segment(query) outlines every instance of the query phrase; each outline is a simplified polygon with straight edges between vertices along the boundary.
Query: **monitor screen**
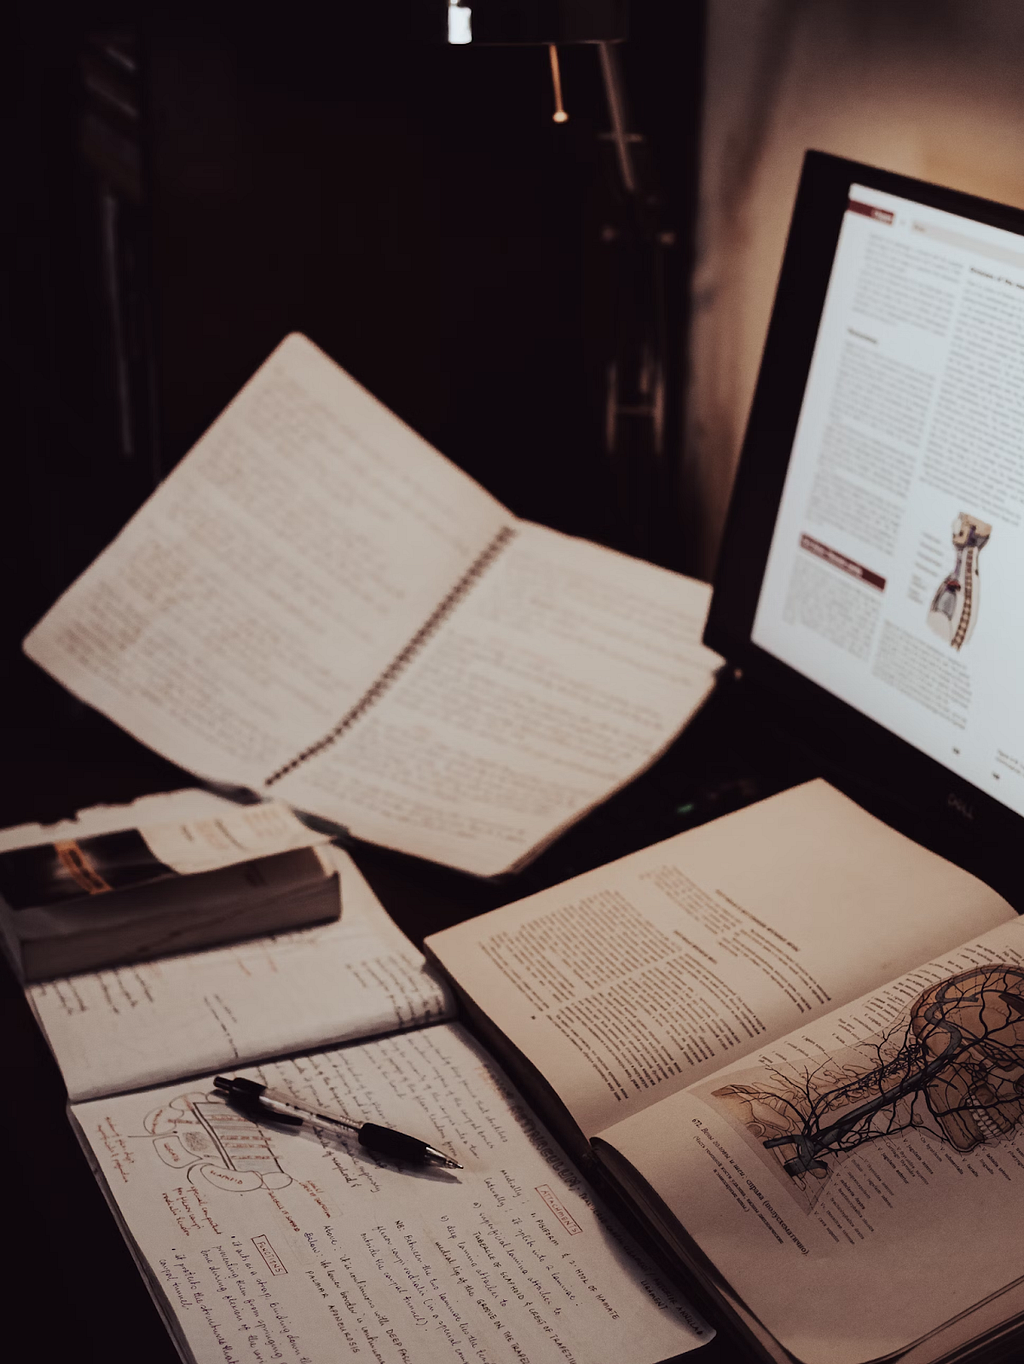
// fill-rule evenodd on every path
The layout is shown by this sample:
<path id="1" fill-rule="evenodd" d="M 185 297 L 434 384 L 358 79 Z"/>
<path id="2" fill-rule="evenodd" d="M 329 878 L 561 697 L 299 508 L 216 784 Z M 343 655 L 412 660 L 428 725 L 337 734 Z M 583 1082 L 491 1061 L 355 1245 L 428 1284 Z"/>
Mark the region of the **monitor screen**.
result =
<path id="1" fill-rule="evenodd" d="M 832 733 L 838 759 L 901 795 L 910 807 L 948 812 L 962 825 L 998 826 L 1000 839 L 1024 828 L 1024 610 L 1024 213 L 813 152 L 807 158 L 726 533 L 707 642 L 797 704 L 797 712 Z"/>

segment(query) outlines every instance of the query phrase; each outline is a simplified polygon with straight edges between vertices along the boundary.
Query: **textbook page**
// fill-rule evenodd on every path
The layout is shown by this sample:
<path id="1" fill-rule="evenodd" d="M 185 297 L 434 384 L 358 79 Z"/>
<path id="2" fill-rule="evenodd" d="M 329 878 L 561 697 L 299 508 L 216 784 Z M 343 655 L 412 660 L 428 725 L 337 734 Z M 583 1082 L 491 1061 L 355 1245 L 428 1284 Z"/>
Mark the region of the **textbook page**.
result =
<path id="1" fill-rule="evenodd" d="M 588 1190 L 490 1059 L 459 1027 L 447 1026 L 400 1034 L 371 1043 L 267 1064 L 249 1074 L 306 1102 L 409 1132 L 450 1153 L 466 1167 L 459 1172 L 394 1167 L 334 1137 L 253 1123 L 225 1103 L 208 1078 L 75 1106 L 71 1113 L 176 1338 L 195 1364 L 249 1363 L 280 1358 L 327 1364 L 355 1355 L 384 1364 L 533 1364 L 556 1359 L 568 1364 L 652 1364 L 701 1345 L 713 1334 L 594 1203 Z"/>
<path id="2" fill-rule="evenodd" d="M 517 522 L 516 531 L 392 685 L 341 737 L 275 785 L 274 794 L 342 823 L 358 837 L 484 875 L 507 871 L 654 761 L 706 699 L 721 658 L 700 643 L 711 593 L 708 585 L 540 526 Z"/>
<path id="3" fill-rule="evenodd" d="M 920 962 L 1016 915 L 1007 903 L 975 878 L 908 840 L 868 814 L 822 780 L 797 787 L 429 938 L 426 946 L 452 978 L 550 1083 L 586 1137 L 650 1106 L 656 1099 L 683 1088 Z"/>
<path id="4" fill-rule="evenodd" d="M 803 1364 L 853 1364 L 897 1351 L 1007 1289 L 1004 1316 L 1020 1298 L 1020 1236 L 1024 1209 L 1024 922 L 1015 918 L 722 1069 L 719 1073 L 600 1134 L 597 1151 L 605 1141 L 647 1179 L 751 1311 Z M 970 1318 L 948 1334 L 970 1337 Z M 919 1358 L 936 1357 L 922 1344 Z"/>
<path id="5" fill-rule="evenodd" d="M 358 702 L 510 519 L 500 504 L 395 417 L 304 337 L 293 334 L 282 343 L 101 556 L 89 567 L 26 638 L 25 652 L 65 686 L 160 754 L 206 778 L 259 789 L 270 775 L 324 735 Z"/>
<path id="6" fill-rule="evenodd" d="M 26 994 L 61 1069 L 72 1100 L 141 1087 L 274 1055 L 433 1022 L 454 1012 L 448 990 L 426 966 L 423 956 L 393 923 L 348 855 L 333 846 L 322 852 L 337 867 L 341 882 L 342 915 L 333 923 L 203 951 L 31 985 Z"/>

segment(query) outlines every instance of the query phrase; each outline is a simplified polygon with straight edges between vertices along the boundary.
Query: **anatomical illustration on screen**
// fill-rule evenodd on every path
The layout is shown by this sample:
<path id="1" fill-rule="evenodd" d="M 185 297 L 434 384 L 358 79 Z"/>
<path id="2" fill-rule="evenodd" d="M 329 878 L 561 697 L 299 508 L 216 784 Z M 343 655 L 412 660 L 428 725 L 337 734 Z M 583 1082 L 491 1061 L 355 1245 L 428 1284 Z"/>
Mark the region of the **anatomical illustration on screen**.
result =
<path id="1" fill-rule="evenodd" d="M 992 526 L 962 511 L 953 522 L 952 539 L 955 561 L 953 568 L 935 592 L 928 613 L 928 623 L 932 630 L 958 652 L 969 639 L 977 623 L 979 602 L 979 574 L 978 563 L 981 550 L 991 536 Z"/>
<path id="2" fill-rule="evenodd" d="M 826 1182 L 851 1151 L 916 1128 L 932 1141 L 962 1154 L 1015 1137 L 1024 1117 L 1024 967 L 1002 963 L 962 971 L 927 987 L 893 1023 L 869 1038 L 827 1056 L 804 1046 L 806 1038 L 792 1044 L 793 1059 L 764 1063 L 752 1083 L 736 1083 L 713 1089 L 706 1101 L 721 1106 L 763 1150 L 770 1152 L 813 1207 L 816 1182 Z"/>

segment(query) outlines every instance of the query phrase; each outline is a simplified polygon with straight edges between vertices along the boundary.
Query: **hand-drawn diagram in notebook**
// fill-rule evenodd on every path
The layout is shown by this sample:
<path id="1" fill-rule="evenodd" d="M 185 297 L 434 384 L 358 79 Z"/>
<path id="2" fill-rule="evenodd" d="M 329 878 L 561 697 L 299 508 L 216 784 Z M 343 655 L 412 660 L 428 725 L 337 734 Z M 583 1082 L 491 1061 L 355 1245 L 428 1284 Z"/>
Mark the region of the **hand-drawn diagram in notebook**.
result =
<path id="1" fill-rule="evenodd" d="M 992 526 L 962 511 L 953 522 L 952 541 L 956 557 L 953 569 L 940 585 L 932 600 L 927 619 L 930 627 L 958 652 L 970 637 L 977 621 L 979 581 L 978 561 L 980 553 L 992 533 Z"/>
<path id="2" fill-rule="evenodd" d="M 1010 1136 L 1024 1117 L 1024 966 L 999 964 L 963 971 L 927 987 L 890 1026 L 837 1054 L 816 1059 L 805 1049 L 802 1059 L 763 1065 L 754 1083 L 735 1083 L 711 1090 L 707 1102 L 718 1102 L 765 1149 L 773 1153 L 813 1206 L 816 1198 L 814 1181 L 826 1181 L 843 1157 L 866 1143 L 918 1128 L 963 1153 Z"/>
<path id="3" fill-rule="evenodd" d="M 241 1193 L 261 1189 L 281 1189 L 291 1183 L 292 1177 L 282 1169 L 273 1153 L 261 1128 L 211 1092 L 191 1092 L 179 1096 L 147 1114 L 144 1126 L 153 1136 L 156 1153 L 169 1167 L 182 1170 L 193 1184 L 198 1175 L 215 1187 Z"/>

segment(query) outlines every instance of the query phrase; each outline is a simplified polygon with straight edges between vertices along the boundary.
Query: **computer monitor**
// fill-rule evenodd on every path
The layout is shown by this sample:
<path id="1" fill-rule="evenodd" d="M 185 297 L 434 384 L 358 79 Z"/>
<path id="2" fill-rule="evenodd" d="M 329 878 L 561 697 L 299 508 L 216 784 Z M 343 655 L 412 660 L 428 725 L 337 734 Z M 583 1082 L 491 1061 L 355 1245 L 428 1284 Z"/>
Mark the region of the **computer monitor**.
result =
<path id="1" fill-rule="evenodd" d="M 782 720 L 821 751 L 828 773 L 929 843 L 1001 888 L 1024 909 L 1024 563 L 1024 212 L 816 152 L 807 154 L 723 544 L 705 640 L 772 697 Z"/>

